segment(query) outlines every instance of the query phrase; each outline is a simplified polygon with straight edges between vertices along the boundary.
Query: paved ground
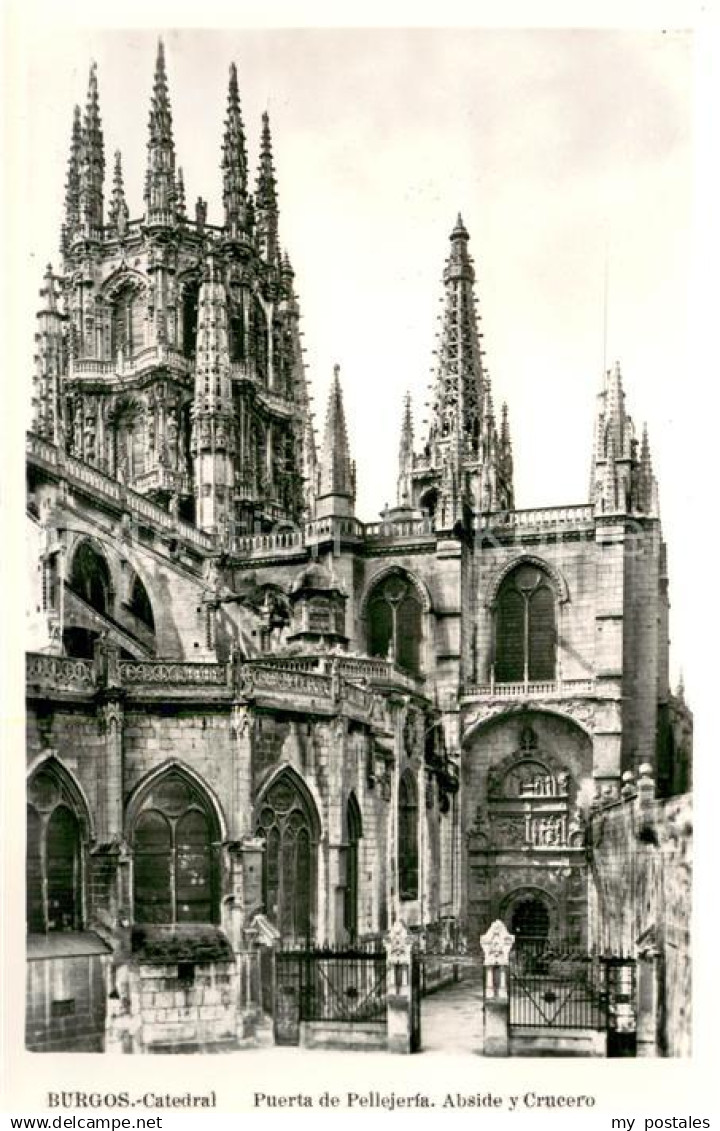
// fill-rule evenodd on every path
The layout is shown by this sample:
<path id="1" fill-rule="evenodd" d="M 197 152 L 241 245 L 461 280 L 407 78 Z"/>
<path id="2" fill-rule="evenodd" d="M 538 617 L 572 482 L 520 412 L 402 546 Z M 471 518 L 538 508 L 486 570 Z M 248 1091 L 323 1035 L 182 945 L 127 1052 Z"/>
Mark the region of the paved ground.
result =
<path id="1" fill-rule="evenodd" d="M 482 982 L 478 972 L 468 969 L 463 972 L 463 979 L 445 988 L 438 990 L 422 999 L 421 1012 L 421 1043 L 423 1052 L 453 1052 L 482 1055 Z"/>

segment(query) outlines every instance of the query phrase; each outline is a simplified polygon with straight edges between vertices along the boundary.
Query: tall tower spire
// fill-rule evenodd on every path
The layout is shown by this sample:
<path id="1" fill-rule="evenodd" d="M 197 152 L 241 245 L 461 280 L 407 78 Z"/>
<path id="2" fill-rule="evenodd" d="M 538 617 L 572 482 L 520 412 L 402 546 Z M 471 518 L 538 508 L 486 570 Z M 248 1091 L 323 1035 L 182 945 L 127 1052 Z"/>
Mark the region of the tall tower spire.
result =
<path id="1" fill-rule="evenodd" d="M 79 210 L 83 234 L 87 239 L 98 239 L 102 238 L 103 217 L 104 148 L 103 135 L 100 114 L 96 63 L 91 65 L 83 127 L 83 140 L 80 173 Z"/>
<path id="2" fill-rule="evenodd" d="M 129 218 L 129 212 L 125 196 L 122 166 L 122 159 L 120 150 L 115 150 L 115 157 L 112 196 L 109 211 L 109 220 L 110 226 L 121 239 L 125 235 Z"/>
<path id="3" fill-rule="evenodd" d="M 248 165 L 245 134 L 239 96 L 236 65 L 232 62 L 230 69 L 227 108 L 223 146 L 222 166 L 223 182 L 223 201 L 227 234 L 230 239 L 238 239 L 240 235 L 247 227 L 250 216 L 247 191 L 248 177 Z"/>
<path id="4" fill-rule="evenodd" d="M 483 374 L 475 308 L 474 286 L 475 272 L 468 250 L 469 235 L 459 214 L 450 238 L 450 254 L 446 262 L 443 279 L 445 292 L 443 325 L 430 425 L 429 443 L 438 465 L 443 462 L 444 448 L 459 444 L 464 459 L 477 457 L 479 428 L 483 390 Z"/>
<path id="5" fill-rule="evenodd" d="M 75 105 L 74 110 L 66 181 L 65 210 L 64 220 L 61 237 L 61 245 L 64 256 L 68 254 L 78 230 L 80 221 L 80 171 L 83 147 L 82 120 L 80 105 Z"/>
<path id="6" fill-rule="evenodd" d="M 273 161 L 272 142 L 268 113 L 264 112 L 262 116 L 262 125 L 260 157 L 256 186 L 255 202 L 259 251 L 267 263 L 274 264 L 278 253 L 278 223 L 277 186 Z"/>
<path id="7" fill-rule="evenodd" d="M 319 483 L 316 503 L 318 519 L 334 515 L 345 516 L 353 515 L 355 498 L 355 467 L 350 455 L 340 378 L 340 367 L 336 364 L 330 391 L 319 471 Z"/>
<path id="8" fill-rule="evenodd" d="M 148 226 L 171 226 L 175 220 L 176 203 L 175 154 L 172 125 L 172 116 L 169 98 L 163 42 L 159 39 L 149 120 L 148 154 L 145 189 L 146 222 Z"/>
<path id="9" fill-rule="evenodd" d="M 197 524 L 201 529 L 228 537 L 232 506 L 234 434 L 226 292 L 215 260 L 210 255 L 207 260 L 198 300 L 198 314 L 195 392 L 193 411 L 192 452 L 194 460 L 197 501 Z"/>

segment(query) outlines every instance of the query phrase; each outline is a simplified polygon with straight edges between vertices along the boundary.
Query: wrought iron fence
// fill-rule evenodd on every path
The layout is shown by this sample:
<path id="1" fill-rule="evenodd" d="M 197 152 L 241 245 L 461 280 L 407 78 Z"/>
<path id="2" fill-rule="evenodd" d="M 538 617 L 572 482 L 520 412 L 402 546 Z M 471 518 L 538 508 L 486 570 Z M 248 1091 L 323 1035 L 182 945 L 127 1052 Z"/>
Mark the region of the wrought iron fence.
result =
<path id="1" fill-rule="evenodd" d="M 300 950 L 277 951 L 276 956 L 276 992 L 297 996 L 299 1021 L 365 1022 L 370 1021 L 384 1021 L 386 1016 L 386 998 L 387 958 L 384 949 L 379 949 L 374 940 L 368 945 L 359 944 L 343 948 L 317 947 Z"/>
<path id="2" fill-rule="evenodd" d="M 606 967 L 595 957 L 548 938 L 525 938 L 517 940 L 511 959 L 509 974 L 510 1026 L 538 1028 L 592 1029 L 600 1030 L 606 1028 L 608 992 Z"/>

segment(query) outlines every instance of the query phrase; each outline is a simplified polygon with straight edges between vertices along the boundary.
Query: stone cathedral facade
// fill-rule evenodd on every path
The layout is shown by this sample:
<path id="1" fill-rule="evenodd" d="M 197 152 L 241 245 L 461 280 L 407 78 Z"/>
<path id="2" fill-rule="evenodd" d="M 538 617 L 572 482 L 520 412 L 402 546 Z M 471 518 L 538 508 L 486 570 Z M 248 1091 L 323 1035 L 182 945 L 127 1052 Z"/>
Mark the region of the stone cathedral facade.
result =
<path id="1" fill-rule="evenodd" d="M 348 942 L 384 934 L 398 917 L 420 933 L 460 930 L 471 939 L 500 916 L 516 934 L 559 936 L 582 948 L 590 939 L 586 821 L 595 799 L 618 797 L 625 776 L 647 765 L 662 796 L 689 788 L 690 715 L 668 680 L 668 577 L 648 437 L 635 434 L 618 365 L 607 373 L 599 395 L 588 498 L 576 504 L 528 511 L 516 507 L 508 409 L 496 412 L 479 342 L 474 269 L 463 219 L 452 227 L 443 275 L 444 316 L 427 434 L 416 437 L 408 398 L 399 443 L 396 505 L 371 523 L 355 514 L 356 480 L 339 370 L 335 371 L 322 434 L 317 446 L 302 355 L 294 271 L 281 239 L 269 117 L 261 121 L 256 177 L 252 177 L 235 67 L 231 65 L 221 150 L 222 216 L 212 224 L 203 198 L 188 206 L 175 142 L 163 46 L 159 46 L 151 95 L 144 198 L 138 209 L 126 201 L 120 152 L 107 160 L 96 71 L 91 70 L 86 106 L 72 120 L 59 269 L 47 267 L 37 317 L 33 428 L 27 444 L 29 560 L 32 578 L 27 667 L 27 786 L 28 1047 L 38 1049 L 130 1047 L 155 1051 L 233 1046 L 263 996 L 253 979 L 273 946 L 307 941 Z"/>

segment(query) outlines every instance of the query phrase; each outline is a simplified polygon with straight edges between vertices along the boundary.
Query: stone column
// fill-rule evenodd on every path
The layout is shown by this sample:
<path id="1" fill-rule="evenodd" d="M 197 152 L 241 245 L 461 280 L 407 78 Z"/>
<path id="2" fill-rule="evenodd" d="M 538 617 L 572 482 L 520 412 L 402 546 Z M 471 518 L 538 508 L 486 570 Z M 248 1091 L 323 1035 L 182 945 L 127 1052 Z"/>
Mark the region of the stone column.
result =
<path id="1" fill-rule="evenodd" d="M 103 764 L 98 765 L 98 795 L 100 799 L 96 840 L 100 845 L 121 841 L 123 830 L 122 772 L 122 755 L 124 720 L 123 693 L 119 664 L 119 648 L 102 637 L 96 644 L 94 654 L 94 668 L 99 689 L 97 701 L 97 709 L 99 728 L 105 740 L 105 755 Z"/>
<path id="2" fill-rule="evenodd" d="M 232 794 L 229 807 L 229 836 L 233 841 L 252 834 L 252 812 L 253 808 L 252 787 L 252 749 L 253 715 L 251 707 L 245 699 L 237 698 L 233 703 L 231 711 L 230 730 L 232 757 Z"/>
<path id="3" fill-rule="evenodd" d="M 503 922 L 497 918 L 480 940 L 484 957 L 483 1054 L 487 1056 L 509 1056 L 509 1014 L 508 975 L 509 957 L 514 941 L 514 936 L 508 932 Z"/>
<path id="4" fill-rule="evenodd" d="M 397 918 L 393 924 L 388 937 L 384 942 L 387 956 L 387 1029 L 388 1052 L 407 1054 L 418 1051 L 420 1044 L 420 1024 L 419 979 L 413 979 L 413 963 L 417 961 L 414 944 L 405 923 Z"/>

